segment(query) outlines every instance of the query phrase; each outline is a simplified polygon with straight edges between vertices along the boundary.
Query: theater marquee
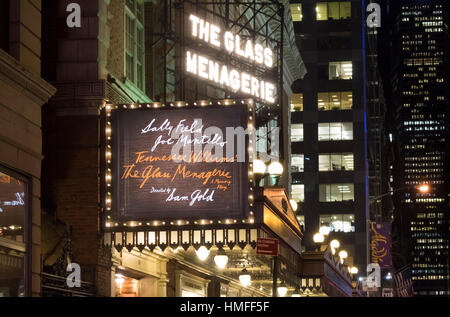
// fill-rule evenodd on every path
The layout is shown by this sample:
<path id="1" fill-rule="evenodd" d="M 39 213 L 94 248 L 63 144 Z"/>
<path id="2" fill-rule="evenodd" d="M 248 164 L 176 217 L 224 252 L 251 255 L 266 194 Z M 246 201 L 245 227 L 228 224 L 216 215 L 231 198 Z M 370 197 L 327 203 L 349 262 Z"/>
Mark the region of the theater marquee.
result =
<path id="1" fill-rule="evenodd" d="M 252 147 L 248 137 L 244 137 L 244 143 L 240 143 L 237 136 L 252 129 L 253 112 L 252 105 L 240 103 L 228 106 L 212 105 L 207 106 L 165 107 L 155 103 L 158 108 L 148 105 L 109 106 L 111 110 L 107 113 L 105 155 L 105 206 L 112 223 L 116 221 L 122 224 L 128 221 L 185 221 L 203 219 L 213 220 L 224 219 L 246 219 L 249 213 L 249 151 Z"/>

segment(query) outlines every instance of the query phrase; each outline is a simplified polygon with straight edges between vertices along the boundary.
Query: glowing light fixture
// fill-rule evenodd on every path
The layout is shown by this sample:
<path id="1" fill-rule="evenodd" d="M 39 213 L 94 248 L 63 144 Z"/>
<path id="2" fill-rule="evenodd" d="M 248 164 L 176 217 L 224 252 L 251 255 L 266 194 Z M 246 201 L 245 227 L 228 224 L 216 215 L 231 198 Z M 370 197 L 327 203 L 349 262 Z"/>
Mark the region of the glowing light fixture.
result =
<path id="1" fill-rule="evenodd" d="M 220 250 L 218 254 L 214 257 L 214 261 L 218 268 L 219 267 L 220 269 L 224 269 L 226 266 L 228 262 L 228 256 L 226 255 L 224 250 Z"/>
<path id="2" fill-rule="evenodd" d="M 358 268 L 357 267 L 353 267 L 350 269 L 350 273 L 354 275 L 356 275 L 358 272 Z"/>
<path id="3" fill-rule="evenodd" d="M 319 232 L 320 233 L 316 233 L 313 237 L 313 241 L 316 243 L 323 243 L 325 239 L 324 235 Z"/>
<path id="4" fill-rule="evenodd" d="M 268 170 L 269 174 L 278 176 L 282 174 L 283 172 L 283 167 L 281 163 L 279 162 L 273 162 L 269 165 Z"/>
<path id="5" fill-rule="evenodd" d="M 254 160 L 253 163 L 253 173 L 256 174 L 264 174 L 266 170 L 266 166 L 264 162 L 261 160 Z"/>
<path id="6" fill-rule="evenodd" d="M 420 192 L 425 193 L 429 192 L 430 188 L 431 187 L 427 184 L 424 184 L 418 187 L 418 188 Z"/>
<path id="7" fill-rule="evenodd" d="M 201 246 L 196 252 L 196 253 L 198 257 L 201 261 L 205 261 L 208 257 L 210 252 L 205 246 Z"/>
<path id="8" fill-rule="evenodd" d="M 320 228 L 319 232 L 323 235 L 325 236 L 329 234 L 330 232 L 330 228 L 328 226 L 324 226 Z"/>
<path id="9" fill-rule="evenodd" d="M 288 290 L 285 284 L 284 283 L 280 285 L 277 289 L 278 293 L 280 296 L 281 297 L 285 297 L 286 293 L 287 295 L 287 290 Z"/>
<path id="10" fill-rule="evenodd" d="M 251 277 L 247 270 L 244 268 L 241 272 L 240 276 L 239 274 L 239 279 L 242 285 L 245 287 L 249 286 L 251 283 Z"/>

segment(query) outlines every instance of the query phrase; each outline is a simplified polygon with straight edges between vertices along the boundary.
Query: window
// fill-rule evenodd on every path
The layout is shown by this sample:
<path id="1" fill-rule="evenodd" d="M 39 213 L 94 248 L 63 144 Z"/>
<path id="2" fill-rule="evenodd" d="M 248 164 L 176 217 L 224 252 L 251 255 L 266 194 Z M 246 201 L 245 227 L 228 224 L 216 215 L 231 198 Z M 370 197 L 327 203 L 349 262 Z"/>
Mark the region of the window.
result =
<path id="1" fill-rule="evenodd" d="M 352 109 L 353 101 L 352 94 L 351 90 L 346 92 L 328 92 L 318 93 L 318 110 L 323 111 L 349 110 Z"/>
<path id="2" fill-rule="evenodd" d="M 319 202 L 331 202 L 354 201 L 354 184 L 346 183 L 348 184 L 319 184 Z"/>
<path id="3" fill-rule="evenodd" d="M 303 141 L 303 124 L 292 124 L 291 127 L 291 141 L 294 142 L 299 142 Z"/>
<path id="4" fill-rule="evenodd" d="M 329 80 L 348 80 L 352 79 L 352 62 L 350 61 L 347 61 L 343 62 L 330 62 L 329 65 Z"/>
<path id="5" fill-rule="evenodd" d="M 25 231 L 28 206 L 28 201 L 27 184 L 23 181 L 5 172 L 0 172 L 0 297 L 18 297 L 26 296 L 25 285 L 27 274 L 25 257 L 27 249 Z"/>
<path id="6" fill-rule="evenodd" d="M 299 93 L 295 94 L 293 94 L 291 100 L 291 112 L 302 111 L 303 111 L 303 94 Z"/>
<path id="7" fill-rule="evenodd" d="M 126 22 L 126 45 L 125 49 L 126 61 L 126 75 L 127 79 L 138 87 L 142 91 L 144 91 L 144 29 L 143 2 L 139 0 L 126 0 L 126 12 L 125 16 Z"/>
<path id="8" fill-rule="evenodd" d="M 292 184 L 291 187 L 291 191 L 292 199 L 293 199 L 298 202 L 303 202 L 304 200 L 304 184 Z"/>
<path id="9" fill-rule="evenodd" d="M 350 0 L 345 2 L 318 2 L 316 8 L 316 16 L 317 20 L 321 21 L 326 20 L 334 20 L 351 19 L 351 4 Z"/>
<path id="10" fill-rule="evenodd" d="M 292 18 L 293 22 L 298 22 L 302 21 L 303 16 L 302 15 L 302 4 L 300 3 L 294 3 L 290 5 L 291 9 Z"/>
<path id="11" fill-rule="evenodd" d="M 304 155 L 302 154 L 293 154 L 291 158 L 291 172 L 303 172 L 304 170 Z"/>
<path id="12" fill-rule="evenodd" d="M 320 215 L 320 227 L 329 227 L 330 232 L 342 232 L 346 233 L 351 232 L 355 232 L 354 215 L 352 214 L 343 214 L 337 215 Z"/>
<path id="13" fill-rule="evenodd" d="M 338 122 L 334 123 L 318 123 L 318 141 L 332 141 L 349 140 L 353 140 L 353 122 Z"/>
<path id="14" fill-rule="evenodd" d="M 333 154 L 319 154 L 319 172 L 340 171 L 350 171 L 354 170 L 354 157 L 353 153 L 337 153 Z"/>

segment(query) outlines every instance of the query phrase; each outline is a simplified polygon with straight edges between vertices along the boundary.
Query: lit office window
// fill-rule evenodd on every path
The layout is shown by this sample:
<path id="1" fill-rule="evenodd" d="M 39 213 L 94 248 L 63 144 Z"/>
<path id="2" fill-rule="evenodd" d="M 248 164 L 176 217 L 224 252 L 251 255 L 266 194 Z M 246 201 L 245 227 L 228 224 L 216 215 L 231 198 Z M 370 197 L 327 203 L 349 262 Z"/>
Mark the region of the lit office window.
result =
<path id="1" fill-rule="evenodd" d="M 298 22 L 302 21 L 303 16 L 302 15 L 302 4 L 300 3 L 294 3 L 290 5 L 291 9 L 292 18 L 293 22 Z"/>
<path id="2" fill-rule="evenodd" d="M 292 199 L 293 199 L 298 202 L 303 202 L 304 200 L 304 184 L 292 184 L 291 187 L 291 191 Z"/>
<path id="3" fill-rule="evenodd" d="M 330 62 L 329 65 L 329 80 L 348 80 L 352 79 L 352 74 L 353 70 L 351 61 L 345 61 L 343 62 Z"/>
<path id="4" fill-rule="evenodd" d="M 318 2 L 316 8 L 316 19 L 320 21 L 327 20 L 336 20 L 351 19 L 351 4 L 350 0 L 345 2 Z"/>
<path id="5" fill-rule="evenodd" d="M 353 140 L 353 122 L 338 122 L 334 123 L 318 123 L 318 141 L 334 141 L 349 140 Z"/>
<path id="6" fill-rule="evenodd" d="M 349 91 L 345 92 L 328 92 L 318 93 L 318 110 L 323 111 L 327 111 L 348 110 L 352 109 L 353 101 L 352 92 Z"/>
<path id="7" fill-rule="evenodd" d="M 303 124 L 292 124 L 291 127 L 291 142 L 299 142 L 303 141 Z"/>
<path id="8" fill-rule="evenodd" d="M 304 170 L 304 155 L 302 154 L 293 154 L 291 158 L 291 171 L 294 172 L 303 172 Z"/>
<path id="9" fill-rule="evenodd" d="M 299 93 L 292 95 L 291 102 L 290 107 L 291 105 L 291 112 L 303 111 L 303 94 Z"/>
<path id="10" fill-rule="evenodd" d="M 331 202 L 354 201 L 354 184 L 346 183 L 348 184 L 319 184 L 319 202 Z"/>
<path id="11" fill-rule="evenodd" d="M 140 0 L 126 0 L 126 12 L 125 16 L 126 26 L 125 31 L 126 45 L 125 49 L 126 61 L 126 75 L 127 79 L 138 87 L 142 92 L 144 89 L 144 33 L 144 15 L 143 2 Z"/>
<path id="12" fill-rule="evenodd" d="M 352 153 L 338 153 L 334 154 L 319 154 L 319 172 L 340 171 L 354 171 L 354 157 Z"/>
<path id="13" fill-rule="evenodd" d="M 345 232 L 343 233 L 355 232 L 354 215 L 352 214 L 338 214 L 334 215 L 320 215 L 320 227 L 329 227 L 330 232 Z"/>

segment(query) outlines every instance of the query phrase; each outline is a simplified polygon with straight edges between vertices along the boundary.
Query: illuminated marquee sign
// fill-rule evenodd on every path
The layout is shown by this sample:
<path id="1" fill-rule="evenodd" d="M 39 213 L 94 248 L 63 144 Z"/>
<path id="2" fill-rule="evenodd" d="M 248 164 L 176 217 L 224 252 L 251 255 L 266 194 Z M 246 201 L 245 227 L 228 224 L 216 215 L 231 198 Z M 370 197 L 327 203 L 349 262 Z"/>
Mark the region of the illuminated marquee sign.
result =
<path id="1" fill-rule="evenodd" d="M 107 150 L 105 154 L 110 167 L 106 169 L 106 209 L 110 211 L 111 220 L 123 223 L 129 221 L 220 219 L 245 219 L 249 213 L 249 138 L 245 136 L 243 145 L 236 140 L 238 131 L 252 130 L 253 108 L 243 102 L 229 106 L 208 105 L 204 106 L 146 108 L 119 108 L 109 113 L 106 129 L 106 135 L 111 145 L 111 153 Z M 243 155 L 243 160 L 237 159 Z"/>
<path id="2" fill-rule="evenodd" d="M 275 103 L 275 98 L 276 89 L 274 84 L 260 79 L 250 74 L 235 69 L 227 65 L 224 65 L 203 55 L 186 50 L 186 72 L 196 75 L 203 79 L 228 87 L 232 89 L 264 100 L 269 103 Z M 191 24 L 193 37 L 209 44 L 213 47 L 223 50 L 243 60 L 254 62 L 259 65 L 271 69 L 273 66 L 273 51 L 268 47 L 263 46 L 250 40 L 243 42 L 239 35 L 234 34 L 229 31 L 224 32 L 217 26 L 191 14 L 189 18 Z"/>

